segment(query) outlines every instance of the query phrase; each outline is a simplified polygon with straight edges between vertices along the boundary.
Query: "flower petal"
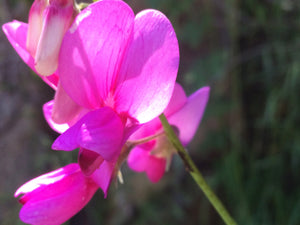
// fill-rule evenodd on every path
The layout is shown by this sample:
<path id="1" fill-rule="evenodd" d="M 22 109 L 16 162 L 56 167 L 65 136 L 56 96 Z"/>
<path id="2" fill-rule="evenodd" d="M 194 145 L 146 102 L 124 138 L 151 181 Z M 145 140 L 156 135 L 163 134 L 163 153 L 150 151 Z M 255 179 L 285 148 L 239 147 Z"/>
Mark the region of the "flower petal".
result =
<path id="1" fill-rule="evenodd" d="M 165 171 L 166 165 L 166 160 L 162 158 L 154 157 L 156 156 L 151 155 L 150 151 L 147 151 L 139 147 L 135 147 L 130 153 L 127 160 L 128 164 L 129 167 L 133 170 L 139 172 L 146 172 L 147 175 L 150 180 L 154 183 L 159 181 L 162 177 Z"/>
<path id="2" fill-rule="evenodd" d="M 89 150 L 94 151 L 102 156 L 106 160 L 111 160 L 116 157 L 117 157 L 121 149 L 123 142 L 124 125 L 119 116 L 113 110 L 108 107 L 104 107 L 97 110 L 88 113 L 73 126 L 64 133 L 57 138 L 51 147 L 56 150 L 71 150 L 80 146 L 81 147 Z"/>
<path id="3" fill-rule="evenodd" d="M 111 162 L 106 161 L 102 161 L 104 162 L 100 165 L 99 169 L 95 170 L 95 171 L 91 176 L 91 177 L 98 185 L 103 191 L 104 192 L 104 196 L 106 199 L 107 195 L 108 189 L 113 178 L 114 174 L 114 170 L 115 164 Z"/>
<path id="4" fill-rule="evenodd" d="M 83 172 L 85 176 L 89 176 L 94 173 L 95 170 L 99 168 L 99 167 L 102 163 L 104 159 L 97 153 L 96 152 L 84 149 L 81 148 L 79 152 L 78 159 L 78 163 L 82 172 Z"/>
<path id="5" fill-rule="evenodd" d="M 187 101 L 187 97 L 185 93 L 183 88 L 179 85 L 181 84 L 176 83 L 174 89 L 171 99 L 167 107 L 164 112 L 165 116 L 167 117 L 172 114 L 179 110 L 180 108 L 184 106 L 184 105 Z"/>
<path id="6" fill-rule="evenodd" d="M 26 48 L 32 57 L 34 57 L 36 52 L 37 47 L 40 37 L 43 25 L 43 13 L 48 3 L 47 2 L 49 1 L 45 0 L 35 0 L 32 5 L 29 12 L 28 25 L 28 29 L 26 43 Z"/>
<path id="7" fill-rule="evenodd" d="M 71 151 L 81 146 L 79 144 L 78 138 L 83 121 L 81 120 L 76 123 L 76 124 L 72 126 L 63 133 L 56 139 L 52 145 L 52 149 L 54 150 L 58 150 Z"/>
<path id="8" fill-rule="evenodd" d="M 116 157 L 117 157 L 122 148 L 124 131 L 124 126 L 119 116 L 112 109 L 107 107 L 103 107 L 98 110 L 88 113 L 83 119 L 84 122 L 81 127 L 80 133 L 78 139 L 80 146 L 86 149 L 94 151 L 101 155 L 105 160 L 111 160 Z"/>
<path id="9" fill-rule="evenodd" d="M 113 91 L 115 80 L 119 70 L 120 61 L 122 60 L 133 26 L 134 14 L 128 5 L 122 1 L 110 0 L 112 1 L 99 1 L 89 6 L 78 15 L 64 38 L 61 49 L 58 69 L 63 87 L 73 100 L 77 102 L 78 104 L 87 108 L 98 108 L 104 105 L 111 106 L 115 103 L 111 93 Z"/>
<path id="10" fill-rule="evenodd" d="M 179 130 L 179 138 L 181 141 L 183 145 L 186 145 L 190 142 L 194 135 L 198 127 L 203 115 L 209 96 L 210 87 L 203 87 L 190 96 L 188 98 L 186 103 L 180 110 L 168 117 L 168 120 L 170 124 L 176 126 Z"/>
<path id="11" fill-rule="evenodd" d="M 54 122 L 51 115 L 52 115 L 52 111 L 54 102 L 53 100 L 48 102 L 43 105 L 43 110 L 44 116 L 47 122 L 51 128 L 55 131 L 59 133 L 62 133 L 66 131 L 69 127 L 70 126 L 66 123 L 62 124 L 58 124 Z"/>
<path id="12" fill-rule="evenodd" d="M 8 39 L 11 44 L 26 64 L 33 70 L 34 70 L 34 60 L 29 53 L 26 48 L 26 41 L 28 28 L 28 24 L 18 21 L 14 20 L 14 21 L 7 23 L 2 26 L 2 28 Z"/>
<path id="13" fill-rule="evenodd" d="M 25 23 L 14 20 L 14 21 L 7 23 L 2 26 L 2 28 L 8 39 L 11 44 L 16 51 L 22 59 L 32 70 L 36 72 L 35 68 L 34 67 L 34 60 L 32 56 L 29 53 L 26 48 L 26 42 L 28 27 L 29 26 Z M 41 77 L 48 85 L 54 89 L 56 89 L 56 87 L 58 83 L 58 77 L 57 73 L 47 77 Z"/>
<path id="14" fill-rule="evenodd" d="M 73 101 L 67 94 L 59 82 L 55 95 L 53 107 L 52 116 L 54 122 L 58 124 L 70 123 L 75 120 L 77 119 L 78 120 L 79 115 L 83 108 Z"/>
<path id="15" fill-rule="evenodd" d="M 72 164 L 36 178 L 28 182 L 18 189 L 15 195 L 24 194 L 19 201 L 24 204 L 20 212 L 20 217 L 23 222 L 38 225 L 54 225 L 63 223 L 83 208 L 90 200 L 98 188 L 96 184 L 89 178 L 84 176 L 81 172 L 77 164 Z"/>
<path id="16" fill-rule="evenodd" d="M 126 112 L 131 116 L 135 118 L 141 123 L 147 122 L 156 117 L 165 109 L 171 97 L 176 79 L 179 62 L 179 51 L 177 38 L 173 28 L 170 22 L 161 12 L 153 10 L 146 10 L 139 13 L 136 17 L 134 23 L 134 39 L 129 43 L 128 50 L 125 55 L 117 82 L 117 89 L 115 94 L 116 108 L 118 112 Z"/>
<path id="17" fill-rule="evenodd" d="M 56 71 L 58 64 L 58 57 L 62 41 L 64 36 L 72 21 L 74 9 L 73 8 L 73 1 L 69 1 L 65 6 L 56 1 L 51 1 L 49 7 L 48 5 L 44 11 L 43 26 L 41 31 L 41 35 L 39 39 L 35 56 L 35 67 L 39 74 L 44 76 L 48 76 L 52 74 Z"/>

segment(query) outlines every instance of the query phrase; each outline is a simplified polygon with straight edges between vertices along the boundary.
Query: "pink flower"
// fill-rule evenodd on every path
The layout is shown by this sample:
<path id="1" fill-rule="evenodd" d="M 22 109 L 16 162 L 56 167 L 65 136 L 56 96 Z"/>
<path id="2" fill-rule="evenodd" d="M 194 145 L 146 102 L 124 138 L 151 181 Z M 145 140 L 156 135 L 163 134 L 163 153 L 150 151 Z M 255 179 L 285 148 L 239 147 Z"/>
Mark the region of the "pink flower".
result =
<path id="1" fill-rule="evenodd" d="M 49 2 L 45 0 L 35 0 L 29 12 L 28 29 L 26 45 L 28 51 L 34 59 L 35 68 L 39 74 L 46 76 L 52 75 L 56 71 L 58 62 L 58 57 L 61 43 L 63 39 L 64 35 L 71 24 L 74 18 L 77 13 L 74 7 L 74 0 L 49 0 Z"/>
<path id="2" fill-rule="evenodd" d="M 29 14 L 28 24 L 23 23 L 15 20 L 11 22 L 4 24 L 2 28 L 8 39 L 17 52 L 27 65 L 41 76 L 42 75 L 50 76 L 41 78 L 55 90 L 58 83 L 58 76 L 55 72 L 57 68 L 58 57 L 61 43 L 64 35 L 74 19 L 77 13 L 74 7 L 74 0 L 35 0 L 31 7 Z"/>
<path id="3" fill-rule="evenodd" d="M 59 114 L 60 110 L 55 110 L 54 119 L 58 118 L 56 121 L 60 123 L 59 119 L 72 118 L 76 117 L 81 108 L 66 94 L 59 84 L 59 76 L 56 71 L 57 67 L 58 55 L 63 37 L 74 18 L 77 13 L 73 7 L 74 0 L 35 0 L 31 7 L 29 15 L 29 25 L 18 21 L 14 21 L 4 24 L 2 28 L 9 41 L 26 64 L 34 71 L 50 86 L 57 91 L 55 95 L 55 99 L 59 98 L 60 100 L 54 102 L 58 102 L 61 104 L 55 104 L 55 108 L 60 108 L 62 103 L 65 109 L 63 114 Z M 41 76 L 43 75 L 50 75 L 48 76 Z"/>
<path id="4" fill-rule="evenodd" d="M 88 203 L 98 188 L 98 185 L 94 182 L 93 178 L 84 176 L 79 168 L 78 164 L 73 163 L 54 171 L 38 177 L 24 184 L 16 191 L 15 196 L 16 197 L 21 194 L 23 194 L 19 201 L 23 204 L 23 206 L 20 212 L 20 217 L 23 222 L 36 225 L 53 225 L 62 224 L 79 211 Z"/>
<path id="5" fill-rule="evenodd" d="M 146 172 L 147 176 L 152 182 L 156 182 L 160 180 L 170 163 L 172 156 L 176 151 L 165 135 L 162 133 L 163 129 L 159 119 L 157 118 L 145 124 L 130 137 L 129 140 L 137 140 L 157 134 L 161 134 L 153 140 L 134 148 L 130 153 L 128 157 L 128 164 L 131 169 L 138 172 Z M 169 122 L 175 129 L 181 142 L 185 146 L 190 142 L 194 135 L 203 115 L 205 107 L 207 103 L 209 95 L 209 87 L 203 87 L 187 98 L 182 87 L 178 84 L 176 84 L 172 97 L 168 106 L 164 112 Z"/>
<path id="6" fill-rule="evenodd" d="M 107 1 L 103 0 L 90 5 L 77 16 L 73 24 L 65 35 L 61 48 L 58 70 L 62 87 L 77 104 L 86 109 L 93 110 L 106 106 L 111 108 L 124 118 L 133 118 L 140 123 L 145 123 L 159 115 L 165 108 L 170 100 L 178 70 L 179 58 L 179 52 L 177 38 L 171 23 L 161 12 L 154 10 L 146 10 L 139 13 L 135 16 L 131 8 L 124 1 L 111 0 Z"/>
<path id="7" fill-rule="evenodd" d="M 14 20 L 14 21 L 7 23 L 2 26 L 2 28 L 9 41 L 13 47 L 25 63 L 35 72 L 51 87 L 56 90 L 58 84 L 59 78 L 56 72 L 51 75 L 46 77 L 39 74 L 37 72 L 35 68 L 34 58 L 31 55 L 27 49 L 26 44 L 27 35 L 28 31 L 28 24 L 18 21 Z"/>
<path id="8" fill-rule="evenodd" d="M 89 6 L 78 15 L 69 30 L 65 35 L 61 48 L 58 70 L 62 89 L 82 108 L 74 121 L 74 116 L 61 118 L 57 116 L 55 120 L 49 120 L 52 127 L 56 127 L 57 122 L 66 123 L 71 127 L 60 136 L 52 145 L 52 149 L 69 151 L 79 147 L 83 151 L 87 150 L 93 151 L 105 161 L 116 163 L 122 148 L 127 139 L 137 127 L 141 123 L 147 122 L 158 116 L 166 107 L 170 99 L 174 86 L 178 68 L 179 59 L 178 42 L 172 26 L 168 19 L 160 12 L 153 10 L 146 10 L 141 12 L 135 17 L 130 7 L 122 1 L 111 0 L 97 2 Z M 55 107 L 55 104 L 64 105 L 64 101 L 60 102 L 61 98 L 56 98 L 51 114 L 65 115 L 69 107 Z M 82 165 L 80 159 L 78 164 Z"/>

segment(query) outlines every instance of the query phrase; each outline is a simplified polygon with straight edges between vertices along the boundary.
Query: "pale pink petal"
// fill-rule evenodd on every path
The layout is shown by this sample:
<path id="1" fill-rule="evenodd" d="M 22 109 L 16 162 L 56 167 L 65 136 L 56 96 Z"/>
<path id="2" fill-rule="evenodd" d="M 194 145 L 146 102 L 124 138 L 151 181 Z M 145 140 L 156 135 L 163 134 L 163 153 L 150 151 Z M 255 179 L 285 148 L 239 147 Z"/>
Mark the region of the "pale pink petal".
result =
<path id="1" fill-rule="evenodd" d="M 179 130 L 179 138 L 183 144 L 183 145 L 187 145 L 190 142 L 194 135 L 198 127 L 203 115 L 209 96 L 209 87 L 203 87 L 190 96 L 189 96 L 187 101 L 186 103 L 180 110 L 168 117 L 168 120 L 170 124 L 176 126 Z"/>
<path id="2" fill-rule="evenodd" d="M 60 55 L 60 62 L 58 69 L 63 87 L 73 100 L 77 102 L 78 104 L 87 108 L 93 109 L 101 107 L 105 105 L 110 106 L 114 105 L 114 99 L 112 93 L 114 91 L 116 76 L 118 75 L 120 62 L 123 58 L 124 52 L 132 32 L 134 15 L 130 7 L 122 1 L 112 1 L 99 1 L 89 6 L 78 15 L 69 30 L 66 34 L 62 44 Z"/>
<path id="3" fill-rule="evenodd" d="M 44 11 L 43 26 L 37 47 L 35 58 L 35 67 L 39 74 L 44 76 L 48 76 L 52 74 L 56 71 L 58 64 L 58 57 L 61 45 L 64 35 L 71 24 L 73 17 L 73 11 L 74 13 L 73 5 L 73 1 L 69 1 L 68 5 L 62 6 L 58 1 L 51 1 L 49 7 L 48 5 Z"/>
<path id="4" fill-rule="evenodd" d="M 57 89 L 55 93 L 54 103 L 53 107 L 52 116 L 53 121 L 58 124 L 62 124 L 66 123 L 70 124 L 72 120 L 73 121 L 77 119 L 80 114 L 81 110 L 83 110 L 81 106 L 80 106 L 70 98 L 62 87 L 59 82 Z"/>
<path id="5" fill-rule="evenodd" d="M 26 48 L 26 42 L 28 27 L 29 26 L 25 23 L 14 20 L 14 21 L 7 23 L 2 26 L 2 28 L 8 39 L 11 44 L 16 51 L 22 59 L 32 70 L 36 72 L 35 68 L 34 67 L 34 60 L 32 56 L 29 53 Z M 58 81 L 58 77 L 57 73 L 47 77 L 41 77 L 46 83 L 54 89 L 56 89 L 56 88 Z"/>
<path id="6" fill-rule="evenodd" d="M 24 205 L 20 212 L 20 217 L 23 222 L 38 225 L 53 225 L 62 224 L 82 209 L 90 200 L 98 188 L 96 184 L 89 178 L 84 176 L 81 172 L 77 164 L 72 164 L 36 178 L 28 182 L 18 189 L 15 195 L 24 194 L 19 201 Z"/>
<path id="7" fill-rule="evenodd" d="M 44 116 L 47 122 L 51 128 L 55 131 L 59 133 L 62 133 L 66 131 L 69 127 L 70 126 L 66 123 L 62 124 L 58 124 L 54 122 L 51 115 L 52 115 L 52 111 L 54 102 L 53 100 L 48 102 L 43 105 L 43 110 Z"/>
<path id="8" fill-rule="evenodd" d="M 135 147 L 130 153 L 127 160 L 129 167 L 133 170 L 139 172 L 146 172 L 147 175 L 150 180 L 150 181 L 155 182 L 154 183 L 159 181 L 162 177 L 165 171 L 166 165 L 166 160 L 162 158 L 154 157 L 156 156 L 151 155 L 150 151 L 147 151 L 139 147 Z"/>
<path id="9" fill-rule="evenodd" d="M 124 127 L 123 123 L 120 118 L 113 110 L 108 107 L 104 107 L 97 110 L 88 113 L 73 126 L 64 133 L 57 138 L 51 147 L 56 150 L 71 150 L 80 146 L 80 147 L 97 152 L 99 154 L 106 160 L 111 160 L 118 155 L 121 149 L 123 143 Z"/>
<path id="10" fill-rule="evenodd" d="M 45 0 L 35 0 L 32 5 L 29 12 L 28 25 L 28 30 L 26 42 L 26 48 L 32 57 L 34 57 L 36 52 L 37 47 L 40 37 L 43 25 L 43 13 L 49 1 Z"/>
<path id="11" fill-rule="evenodd" d="M 146 10 L 137 14 L 134 23 L 134 35 L 133 39 L 129 44 L 128 49 L 124 57 L 117 82 L 117 88 L 115 94 L 115 105 L 118 112 L 126 112 L 131 116 L 135 118 L 141 123 L 147 122 L 156 117 L 165 109 L 171 97 L 176 79 L 179 62 L 179 50 L 176 35 L 170 22 L 161 12 L 153 10 Z"/>
<path id="12" fill-rule="evenodd" d="M 112 180 L 114 175 L 115 165 L 114 163 L 110 162 L 104 160 L 102 164 L 100 165 L 99 169 L 95 170 L 95 171 L 91 176 L 91 177 L 103 191 L 104 192 L 104 196 L 106 199 L 107 195 L 108 189 Z"/>

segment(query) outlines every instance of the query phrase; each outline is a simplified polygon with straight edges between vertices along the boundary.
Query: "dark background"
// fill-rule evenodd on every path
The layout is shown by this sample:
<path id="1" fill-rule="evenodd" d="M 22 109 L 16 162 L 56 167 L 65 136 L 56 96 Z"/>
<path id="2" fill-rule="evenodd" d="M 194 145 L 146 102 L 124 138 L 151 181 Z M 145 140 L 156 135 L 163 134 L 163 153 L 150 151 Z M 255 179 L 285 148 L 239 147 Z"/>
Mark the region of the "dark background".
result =
<path id="1" fill-rule="evenodd" d="M 203 86 L 209 85 L 211 89 L 211 96 L 202 122 L 194 139 L 188 147 L 191 155 L 209 183 L 240 225 L 300 225 L 300 183 L 299 179 L 300 159 L 300 108 L 299 104 L 300 92 L 300 2 L 295 0 L 186 0 L 182 1 L 170 0 L 126 0 L 136 13 L 145 8 L 155 8 L 166 14 L 174 26 L 179 40 L 181 58 L 178 80 L 189 94 Z M 0 225 L 23 224 L 17 216 L 21 206 L 13 196 L 16 189 L 25 182 L 37 176 L 63 166 L 76 160 L 76 153 L 52 151 L 50 147 L 57 134 L 48 127 L 42 115 L 42 105 L 53 98 L 53 91 L 29 70 L 10 45 L 2 31 L 0 37 Z M 65 224 L 72 225 L 94 225 L 98 224 L 113 225 L 182 225 L 193 225 L 198 224 L 213 225 L 224 224 L 186 171 L 178 156 L 175 156 L 170 170 L 159 183 L 153 184 L 142 174 L 132 173 L 125 164 L 122 169 L 125 184 L 111 186 L 107 199 L 103 199 L 103 194 L 99 190 L 90 203 L 77 215 Z M 31 1 L 18 0 L 0 0 L 0 24 L 16 19 L 26 22 Z"/>

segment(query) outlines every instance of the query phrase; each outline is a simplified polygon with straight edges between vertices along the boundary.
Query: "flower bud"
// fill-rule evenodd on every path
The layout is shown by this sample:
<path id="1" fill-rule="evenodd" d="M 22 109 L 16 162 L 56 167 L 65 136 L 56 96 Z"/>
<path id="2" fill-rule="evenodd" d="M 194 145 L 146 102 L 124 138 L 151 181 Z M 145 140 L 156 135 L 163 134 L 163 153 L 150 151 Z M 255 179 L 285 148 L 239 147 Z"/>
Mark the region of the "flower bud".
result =
<path id="1" fill-rule="evenodd" d="M 74 6 L 74 0 L 54 0 L 46 1 L 36 0 L 33 4 L 30 11 L 29 20 L 29 27 L 27 39 L 27 49 L 35 60 L 35 68 L 39 74 L 46 76 L 53 74 L 56 70 L 58 65 L 58 58 L 61 44 L 64 36 L 74 19 L 77 14 L 77 12 Z"/>
<path id="2" fill-rule="evenodd" d="M 35 0 L 31 7 L 30 12 L 29 10 L 28 26 L 28 30 L 26 43 L 26 47 L 28 51 L 31 55 L 34 58 L 36 51 L 37 46 L 39 41 L 43 25 L 43 13 L 49 1 L 45 0 Z"/>

